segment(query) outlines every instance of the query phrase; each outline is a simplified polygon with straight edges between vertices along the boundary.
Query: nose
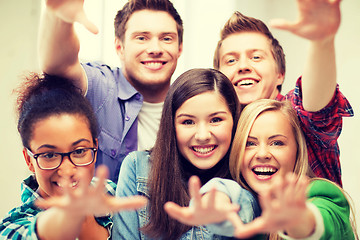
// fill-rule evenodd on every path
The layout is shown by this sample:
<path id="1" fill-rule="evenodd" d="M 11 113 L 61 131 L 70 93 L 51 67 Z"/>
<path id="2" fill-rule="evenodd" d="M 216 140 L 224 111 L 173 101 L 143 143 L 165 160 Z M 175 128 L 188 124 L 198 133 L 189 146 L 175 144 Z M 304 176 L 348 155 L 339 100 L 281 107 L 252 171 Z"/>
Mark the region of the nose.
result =
<path id="1" fill-rule="evenodd" d="M 260 145 L 257 150 L 256 154 L 256 158 L 261 161 L 267 161 L 271 159 L 271 154 L 267 146 L 265 145 Z"/>
<path id="2" fill-rule="evenodd" d="M 211 137 L 211 133 L 207 125 L 205 124 L 199 124 L 199 127 L 198 125 L 197 130 L 195 134 L 195 139 L 200 142 L 204 142 L 208 141 Z"/>
<path id="3" fill-rule="evenodd" d="M 70 177 L 74 175 L 76 170 L 76 166 L 71 162 L 68 156 L 64 156 L 61 164 L 58 168 L 58 169 L 57 173 L 61 176 L 66 176 Z"/>
<path id="4" fill-rule="evenodd" d="M 147 49 L 147 53 L 150 55 L 156 55 L 154 56 L 162 55 L 163 51 L 160 40 L 158 39 L 152 38 L 154 39 L 151 39 L 148 43 Z"/>
<path id="5" fill-rule="evenodd" d="M 242 58 L 238 60 L 238 65 L 237 63 L 238 69 L 237 73 L 250 73 L 252 70 L 251 65 L 249 61 L 249 59 Z"/>

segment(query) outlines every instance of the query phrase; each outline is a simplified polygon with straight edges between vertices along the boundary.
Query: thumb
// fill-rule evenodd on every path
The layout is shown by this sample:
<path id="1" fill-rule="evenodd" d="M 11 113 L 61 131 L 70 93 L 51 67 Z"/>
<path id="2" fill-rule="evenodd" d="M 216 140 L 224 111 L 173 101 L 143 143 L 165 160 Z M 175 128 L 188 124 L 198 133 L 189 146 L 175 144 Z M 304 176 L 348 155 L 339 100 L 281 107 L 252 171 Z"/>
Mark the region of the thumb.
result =
<path id="1" fill-rule="evenodd" d="M 271 21 L 270 19 L 269 25 L 272 29 L 273 28 L 284 30 L 291 31 L 296 27 L 296 23 L 295 22 L 291 22 L 284 19 L 272 19 Z"/>
<path id="2" fill-rule="evenodd" d="M 96 25 L 89 20 L 86 15 L 84 11 L 81 11 L 78 15 L 76 21 L 82 25 L 89 31 L 94 34 L 97 34 L 99 31 Z"/>

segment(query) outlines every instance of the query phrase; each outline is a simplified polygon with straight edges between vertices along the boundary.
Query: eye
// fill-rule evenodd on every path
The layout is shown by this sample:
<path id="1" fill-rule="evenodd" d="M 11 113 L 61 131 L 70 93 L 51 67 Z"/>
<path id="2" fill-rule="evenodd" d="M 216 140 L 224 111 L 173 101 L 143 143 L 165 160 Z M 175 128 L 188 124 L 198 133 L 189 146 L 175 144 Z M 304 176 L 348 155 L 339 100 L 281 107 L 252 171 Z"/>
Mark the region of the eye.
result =
<path id="1" fill-rule="evenodd" d="M 262 59 L 260 55 L 255 55 L 251 57 L 253 58 L 251 59 L 256 60 L 261 60 Z"/>
<path id="2" fill-rule="evenodd" d="M 256 143 L 253 141 L 247 141 L 246 143 L 246 147 L 256 146 Z"/>
<path id="3" fill-rule="evenodd" d="M 51 152 L 45 152 L 47 153 L 43 153 L 38 156 L 41 158 L 42 158 L 50 160 L 58 157 L 58 154 Z"/>
<path id="4" fill-rule="evenodd" d="M 190 125 L 194 124 L 194 121 L 189 119 L 182 121 L 182 123 L 180 124 L 186 125 Z"/>
<path id="5" fill-rule="evenodd" d="M 146 37 L 144 36 L 136 36 L 136 38 L 134 39 L 141 41 L 145 41 L 146 39 Z"/>
<path id="6" fill-rule="evenodd" d="M 282 141 L 280 140 L 276 140 L 272 142 L 271 145 L 276 146 L 282 146 L 286 144 Z"/>
<path id="7" fill-rule="evenodd" d="M 85 153 L 90 149 L 81 148 L 79 149 L 77 149 L 72 152 L 72 156 L 76 156 L 77 157 L 85 155 Z"/>
<path id="8" fill-rule="evenodd" d="M 234 64 L 237 60 L 234 58 L 230 58 L 226 60 L 226 64 L 230 65 Z"/>
<path id="9" fill-rule="evenodd" d="M 162 39 L 167 42 L 172 42 L 173 40 L 174 39 L 170 36 L 166 36 Z"/>
<path id="10" fill-rule="evenodd" d="M 222 121 L 223 121 L 223 119 L 219 117 L 215 117 L 213 118 L 212 118 L 210 122 L 213 123 L 218 123 Z"/>

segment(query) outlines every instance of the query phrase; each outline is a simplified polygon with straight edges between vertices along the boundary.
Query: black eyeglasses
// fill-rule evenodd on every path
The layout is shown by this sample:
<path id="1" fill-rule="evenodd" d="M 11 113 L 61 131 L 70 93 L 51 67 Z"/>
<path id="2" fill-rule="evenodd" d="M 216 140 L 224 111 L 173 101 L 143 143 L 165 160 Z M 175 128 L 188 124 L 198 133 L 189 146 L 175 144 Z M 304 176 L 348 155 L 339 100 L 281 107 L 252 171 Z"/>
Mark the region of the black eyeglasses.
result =
<path id="1" fill-rule="evenodd" d="M 93 162 L 95 158 L 95 154 L 97 150 L 96 148 L 80 148 L 73 151 L 65 153 L 51 152 L 46 152 L 37 154 L 33 154 L 29 149 L 27 149 L 27 153 L 36 160 L 38 167 L 43 170 L 53 170 L 57 168 L 61 165 L 62 162 L 64 157 L 67 156 L 72 164 L 76 166 L 85 166 L 89 165 Z"/>

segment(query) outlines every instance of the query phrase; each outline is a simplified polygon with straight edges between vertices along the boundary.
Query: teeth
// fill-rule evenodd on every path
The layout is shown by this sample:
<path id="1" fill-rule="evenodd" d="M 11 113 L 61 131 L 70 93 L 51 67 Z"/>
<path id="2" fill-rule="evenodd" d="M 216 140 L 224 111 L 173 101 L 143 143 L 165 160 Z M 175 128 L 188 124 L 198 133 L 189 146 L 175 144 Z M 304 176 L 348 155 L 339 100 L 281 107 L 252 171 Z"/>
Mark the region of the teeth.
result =
<path id="1" fill-rule="evenodd" d="M 204 154 L 208 153 L 215 149 L 215 146 L 210 146 L 212 147 L 193 147 L 193 150 L 199 153 Z"/>
<path id="2" fill-rule="evenodd" d="M 257 174 L 262 174 L 271 175 L 275 173 L 276 171 L 277 173 L 277 169 L 273 167 L 256 167 L 252 170 Z"/>
<path id="3" fill-rule="evenodd" d="M 149 67 L 155 68 L 158 67 L 162 66 L 162 63 L 160 62 L 145 62 L 144 64 Z"/>
<path id="4" fill-rule="evenodd" d="M 71 187 L 71 188 L 76 186 L 78 183 L 78 181 L 75 181 L 71 183 L 70 182 L 69 187 Z M 61 183 L 57 183 L 58 186 L 60 187 L 64 187 Z"/>
<path id="5" fill-rule="evenodd" d="M 256 81 L 251 79 L 244 79 L 246 80 L 242 80 L 236 85 L 242 85 L 240 86 L 247 85 L 252 85 L 256 83 Z"/>

